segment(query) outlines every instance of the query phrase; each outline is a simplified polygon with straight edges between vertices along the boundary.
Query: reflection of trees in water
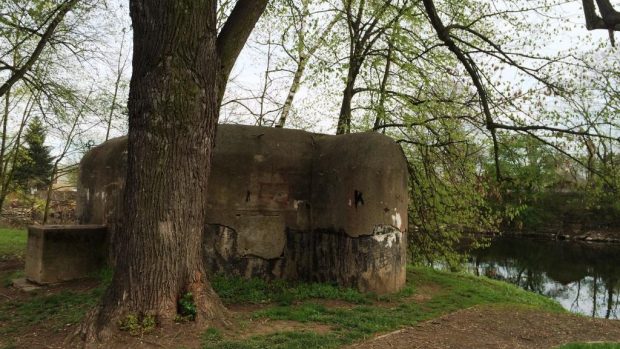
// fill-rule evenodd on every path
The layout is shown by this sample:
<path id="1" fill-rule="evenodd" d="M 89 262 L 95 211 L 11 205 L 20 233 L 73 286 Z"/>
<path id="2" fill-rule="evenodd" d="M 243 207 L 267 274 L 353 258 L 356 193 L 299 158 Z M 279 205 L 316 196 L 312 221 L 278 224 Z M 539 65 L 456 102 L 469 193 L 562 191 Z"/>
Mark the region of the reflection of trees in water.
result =
<path id="1" fill-rule="evenodd" d="M 594 317 L 618 318 L 620 270 L 616 266 L 620 264 L 620 246 L 616 245 L 573 243 L 575 242 L 542 241 L 527 239 L 505 239 L 494 240 L 490 247 L 476 252 L 470 262 L 471 269 L 477 275 L 483 275 L 515 284 L 524 289 L 560 300 L 566 300 L 563 304 L 570 310 L 590 315 Z"/>
<path id="2" fill-rule="evenodd" d="M 595 275 L 590 283 L 591 293 L 592 297 L 591 304 L 591 317 L 603 317 L 607 319 L 614 318 L 618 318 L 617 314 L 618 300 L 618 285 L 617 278 L 613 276 L 601 276 Z M 614 294 L 617 297 L 614 299 Z"/>
<path id="3" fill-rule="evenodd" d="M 478 276 L 482 275 L 486 277 L 511 283 L 517 285 L 526 290 L 542 294 L 544 294 L 547 279 L 544 273 L 535 270 L 520 266 L 512 260 L 505 260 L 501 262 L 486 262 L 482 263 L 478 261 L 475 262 L 475 266 L 473 270 L 474 274 Z"/>
<path id="4" fill-rule="evenodd" d="M 607 291 L 607 308 L 605 318 L 609 319 L 612 318 L 618 318 L 618 314 L 617 312 L 619 301 L 618 299 L 619 291 L 618 279 L 612 278 L 606 280 L 605 287 Z M 614 302 L 614 293 L 616 297 Z"/>
<path id="5" fill-rule="evenodd" d="M 592 287 L 592 293 L 591 291 L 592 297 L 592 317 L 596 317 L 597 311 L 597 304 L 598 306 L 597 296 L 599 293 L 599 289 L 600 285 L 597 283 L 598 279 L 599 278 L 595 275 L 593 278 Z"/>
<path id="6" fill-rule="evenodd" d="M 577 282 L 577 291 L 573 301 L 569 310 L 573 312 L 577 312 L 580 307 L 579 303 L 581 292 L 581 285 L 582 281 L 580 280 L 578 281 Z"/>

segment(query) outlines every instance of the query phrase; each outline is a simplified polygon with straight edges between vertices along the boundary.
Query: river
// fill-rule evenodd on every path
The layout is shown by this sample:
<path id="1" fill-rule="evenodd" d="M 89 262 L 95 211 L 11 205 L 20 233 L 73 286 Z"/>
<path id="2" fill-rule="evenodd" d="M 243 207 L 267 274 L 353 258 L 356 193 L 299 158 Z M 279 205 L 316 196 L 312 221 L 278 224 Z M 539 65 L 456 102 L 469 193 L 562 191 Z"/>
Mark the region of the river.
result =
<path id="1" fill-rule="evenodd" d="M 503 237 L 493 239 L 489 247 L 474 251 L 466 264 L 467 270 L 472 273 L 512 283 L 524 289 L 550 297 L 556 300 L 565 308 L 573 312 L 599 318 L 620 319 L 619 299 L 620 289 L 620 244 L 591 243 L 568 241 L 559 241 Z"/>

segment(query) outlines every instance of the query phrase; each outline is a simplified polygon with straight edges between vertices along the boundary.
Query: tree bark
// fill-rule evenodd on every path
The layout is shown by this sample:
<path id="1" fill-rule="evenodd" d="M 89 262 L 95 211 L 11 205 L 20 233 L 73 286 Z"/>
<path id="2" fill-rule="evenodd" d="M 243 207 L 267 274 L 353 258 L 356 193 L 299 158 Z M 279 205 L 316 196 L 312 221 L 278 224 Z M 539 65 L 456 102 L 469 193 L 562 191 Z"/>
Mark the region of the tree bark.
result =
<path id="1" fill-rule="evenodd" d="M 392 39 L 388 40 L 388 48 L 386 56 L 386 63 L 383 76 L 380 87 L 379 94 L 380 94 L 379 99 L 378 111 L 374 121 L 373 130 L 378 130 L 383 122 L 384 124 L 386 120 L 386 111 L 385 104 L 387 96 L 387 85 L 390 77 L 392 58 L 392 52 L 393 48 Z"/>
<path id="2" fill-rule="evenodd" d="M 104 296 L 101 305 L 84 324 L 81 335 L 87 341 L 105 339 L 119 320 L 130 314 L 140 316 L 155 316 L 158 324 L 173 321 L 177 314 L 177 301 L 186 293 L 191 292 L 198 310 L 196 322 L 208 322 L 223 318 L 225 310 L 207 281 L 201 254 L 201 243 L 205 219 L 207 184 L 218 114 L 218 72 L 219 68 L 216 44 L 216 0 L 167 1 L 163 0 L 134 0 L 129 4 L 134 31 L 134 56 L 129 101 L 128 173 L 125 192 L 124 219 L 115 239 L 118 258 L 112 284 Z"/>
<path id="3" fill-rule="evenodd" d="M 117 259 L 114 277 L 99 306 L 88 315 L 77 334 L 83 341 L 92 342 L 107 339 L 116 329 L 118 322 L 128 315 L 154 317 L 158 325 L 173 322 L 177 314 L 178 300 L 187 293 L 191 293 L 197 309 L 196 324 L 226 323 L 226 310 L 208 282 L 202 256 L 202 236 L 205 225 L 207 184 L 221 97 L 232 65 L 265 7 L 268 0 L 239 0 L 218 39 L 216 19 L 217 0 L 130 0 L 130 11 L 134 32 L 133 68 L 128 106 L 129 114 L 128 164 L 124 200 L 124 215 L 114 238 Z M 239 35 L 235 40 L 222 39 L 232 34 Z"/>
<path id="4" fill-rule="evenodd" d="M 266 7 L 268 0 L 237 0 L 236 4 L 231 13 L 228 19 L 222 28 L 217 40 L 217 47 L 220 60 L 220 70 L 218 105 L 223 99 L 228 78 L 236 60 L 256 23 L 264 11 Z"/>
<path id="5" fill-rule="evenodd" d="M 356 80 L 359 73 L 359 65 L 353 58 L 350 62 L 350 66 L 344 91 L 343 92 L 343 97 L 341 105 L 341 109 L 339 115 L 336 134 L 346 134 L 350 133 L 351 129 L 352 109 L 352 100 L 354 96 L 354 89 Z"/>
<path id="6" fill-rule="evenodd" d="M 292 108 L 292 104 L 298 89 L 301 84 L 301 80 L 305 71 L 307 59 L 305 56 L 300 56 L 299 59 L 292 83 L 291 84 L 286 100 L 283 106 L 282 112 L 278 121 L 276 127 L 280 128 L 284 127 L 291 109 Z"/>

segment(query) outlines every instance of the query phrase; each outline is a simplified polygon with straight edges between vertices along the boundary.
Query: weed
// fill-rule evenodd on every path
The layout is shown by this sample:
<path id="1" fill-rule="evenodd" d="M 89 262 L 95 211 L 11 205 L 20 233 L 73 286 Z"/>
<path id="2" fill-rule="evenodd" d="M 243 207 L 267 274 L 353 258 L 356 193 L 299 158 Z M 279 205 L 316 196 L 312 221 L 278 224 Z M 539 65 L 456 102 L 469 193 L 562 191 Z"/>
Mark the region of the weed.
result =
<path id="1" fill-rule="evenodd" d="M 196 305 L 193 296 L 191 292 L 186 292 L 178 301 L 178 308 L 177 312 L 178 312 L 177 320 L 182 320 L 178 322 L 183 322 L 188 320 L 190 321 L 194 321 L 197 313 Z"/>
<path id="2" fill-rule="evenodd" d="M 213 344 L 222 341 L 223 337 L 219 329 L 215 328 L 209 328 L 203 333 L 202 338 L 203 343 L 208 343 Z"/>
<path id="3" fill-rule="evenodd" d="M 153 331 L 156 326 L 156 321 L 154 315 L 140 315 L 130 314 L 126 316 L 126 317 L 119 321 L 118 325 L 120 330 L 129 332 L 133 336 L 141 336 L 148 333 Z"/>

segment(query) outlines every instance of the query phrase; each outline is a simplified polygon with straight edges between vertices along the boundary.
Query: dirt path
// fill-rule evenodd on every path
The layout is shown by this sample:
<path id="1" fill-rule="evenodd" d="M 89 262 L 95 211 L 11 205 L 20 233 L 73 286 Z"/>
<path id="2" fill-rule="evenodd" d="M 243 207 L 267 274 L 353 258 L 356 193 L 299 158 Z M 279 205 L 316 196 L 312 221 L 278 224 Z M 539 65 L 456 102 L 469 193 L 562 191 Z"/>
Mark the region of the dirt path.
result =
<path id="1" fill-rule="evenodd" d="M 570 314 L 556 314 L 524 309 L 514 309 L 483 307 L 476 307 L 456 312 L 406 329 L 379 336 L 366 342 L 350 346 L 351 349 L 377 349 L 381 348 L 402 349 L 422 348 L 427 349 L 441 349 L 456 348 L 460 349 L 479 348 L 499 349 L 504 348 L 516 349 L 527 348 L 537 349 L 552 348 L 570 342 L 582 342 L 597 341 L 620 342 L 620 321 L 612 320 L 591 319 Z"/>

